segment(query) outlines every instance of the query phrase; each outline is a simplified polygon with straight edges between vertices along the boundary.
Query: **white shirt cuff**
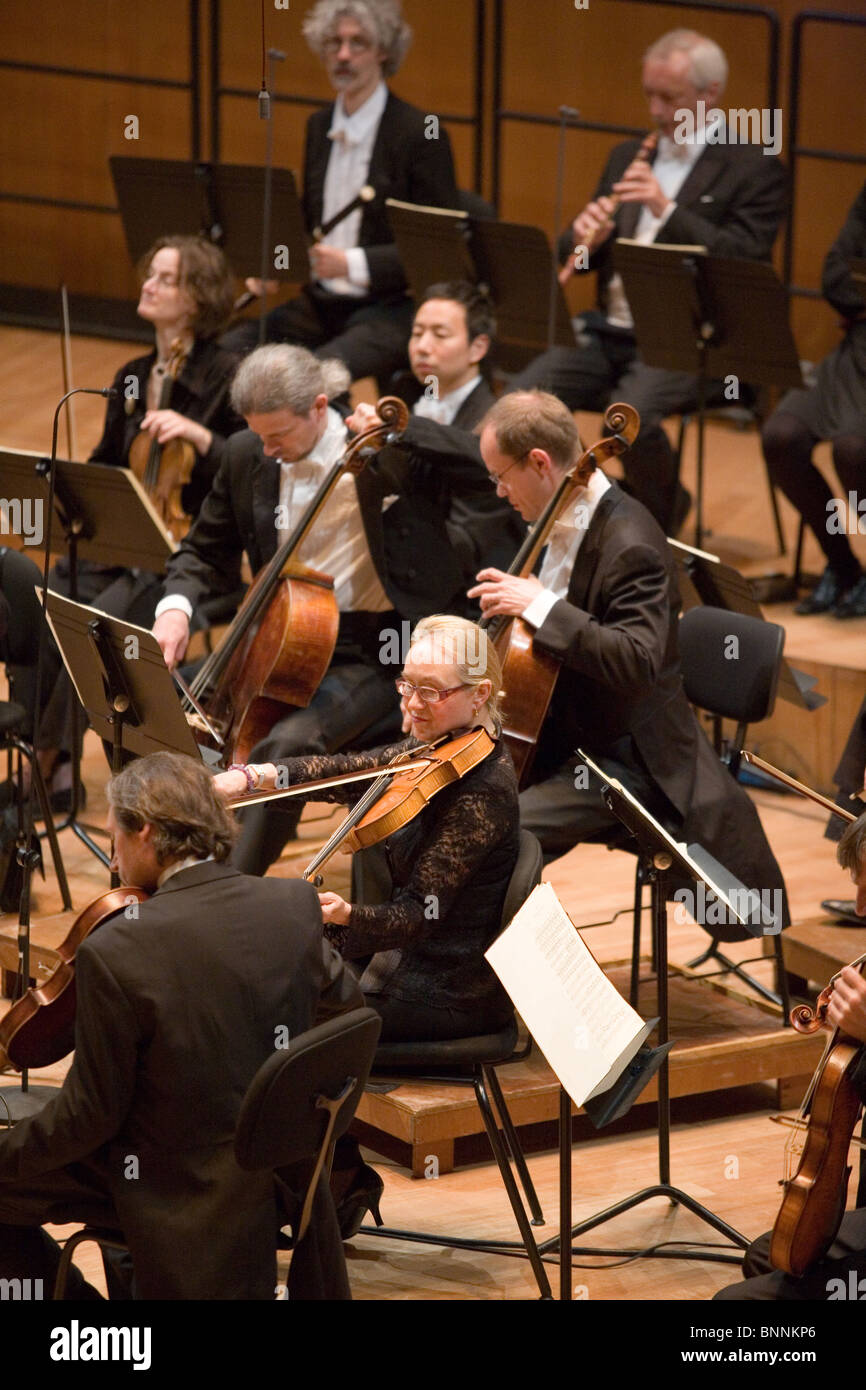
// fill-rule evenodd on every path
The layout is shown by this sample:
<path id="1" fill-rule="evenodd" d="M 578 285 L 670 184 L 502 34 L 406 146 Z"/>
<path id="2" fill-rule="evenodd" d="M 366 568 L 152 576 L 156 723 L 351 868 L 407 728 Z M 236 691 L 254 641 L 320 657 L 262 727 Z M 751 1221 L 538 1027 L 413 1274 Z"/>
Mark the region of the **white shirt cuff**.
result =
<path id="1" fill-rule="evenodd" d="M 155 611 L 155 619 L 161 616 L 162 613 L 171 610 L 181 610 L 186 616 L 190 621 L 192 617 L 192 607 L 189 601 L 185 596 L 177 594 L 165 596 L 157 605 Z"/>
<path id="2" fill-rule="evenodd" d="M 364 289 L 368 289 L 370 285 L 370 279 L 368 262 L 365 250 L 359 247 L 348 248 L 345 252 L 347 264 L 347 277 L 352 284 Z"/>
<path id="3" fill-rule="evenodd" d="M 557 595 L 551 590 L 544 589 L 534 597 L 523 611 L 521 617 L 535 629 L 540 628 L 549 614 L 552 608 L 558 601 Z"/>

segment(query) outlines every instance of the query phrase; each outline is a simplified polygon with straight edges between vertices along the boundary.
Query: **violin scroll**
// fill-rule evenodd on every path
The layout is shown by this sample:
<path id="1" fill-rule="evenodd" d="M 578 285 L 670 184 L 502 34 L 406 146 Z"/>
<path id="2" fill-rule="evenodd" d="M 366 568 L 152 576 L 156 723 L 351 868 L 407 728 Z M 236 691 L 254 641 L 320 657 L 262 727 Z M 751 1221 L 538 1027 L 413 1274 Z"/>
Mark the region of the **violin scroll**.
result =
<path id="1" fill-rule="evenodd" d="M 799 1004 L 792 1009 L 789 1016 L 791 1024 L 795 1030 L 805 1035 L 810 1035 L 818 1031 L 826 1022 L 827 1007 L 832 989 L 831 985 L 822 991 L 817 1000 L 814 1008 L 807 1004 Z"/>

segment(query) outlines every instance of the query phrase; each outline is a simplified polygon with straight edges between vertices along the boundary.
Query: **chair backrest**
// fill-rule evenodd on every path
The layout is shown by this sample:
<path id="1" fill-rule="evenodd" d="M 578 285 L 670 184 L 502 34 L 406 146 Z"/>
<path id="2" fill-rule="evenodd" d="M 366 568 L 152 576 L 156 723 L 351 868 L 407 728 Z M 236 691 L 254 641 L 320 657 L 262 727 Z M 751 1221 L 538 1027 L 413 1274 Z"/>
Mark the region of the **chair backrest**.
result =
<path id="1" fill-rule="evenodd" d="M 503 906 L 500 928 L 504 930 L 534 888 L 540 882 L 543 865 L 543 856 L 540 843 L 533 833 L 525 829 L 521 829 L 518 857 L 509 882 Z"/>
<path id="2" fill-rule="evenodd" d="M 735 720 L 743 726 L 769 717 L 774 707 L 785 636 L 785 630 L 778 624 L 717 608 L 703 606 L 684 613 L 679 626 L 680 657 L 686 695 L 690 702 L 719 717 Z"/>
<path id="3" fill-rule="evenodd" d="M 242 1104 L 235 1137 L 235 1153 L 239 1166 L 246 1170 L 277 1169 L 319 1155 L 328 1127 L 329 1111 L 317 1103 L 317 1097 L 338 1098 L 350 1077 L 354 1082 L 343 1099 L 328 1137 L 329 1145 L 347 1130 L 368 1078 L 382 1022 L 374 1010 L 364 1007 L 338 1016 L 290 1040 L 286 1049 L 276 1049 L 253 1078 Z"/>

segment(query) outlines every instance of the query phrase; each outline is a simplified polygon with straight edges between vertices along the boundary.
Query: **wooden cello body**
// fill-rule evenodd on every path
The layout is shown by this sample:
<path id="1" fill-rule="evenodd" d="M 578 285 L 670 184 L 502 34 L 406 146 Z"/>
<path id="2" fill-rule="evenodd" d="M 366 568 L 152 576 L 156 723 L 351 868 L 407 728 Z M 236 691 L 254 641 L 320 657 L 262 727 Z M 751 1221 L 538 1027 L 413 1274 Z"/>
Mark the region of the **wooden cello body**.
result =
<path id="1" fill-rule="evenodd" d="M 503 722 L 503 736 L 514 763 L 520 788 L 525 786 L 561 667 L 561 661 L 534 642 L 534 632 L 521 618 L 497 618 L 487 621 L 483 619 L 480 626 L 487 629 L 502 663 L 504 688 L 507 692 Z M 583 486 L 593 467 L 625 451 L 637 437 L 640 421 L 638 411 L 624 403 L 614 403 L 604 412 L 603 426 L 609 433 L 581 455 L 563 479 L 541 516 L 531 529 L 508 572 L 524 578 L 530 574 L 555 522 Z"/>
<path id="2" fill-rule="evenodd" d="M 232 751 L 231 761 L 247 762 L 252 749 L 287 712 L 286 706 L 299 708 L 308 705 L 330 664 L 337 638 L 339 615 L 331 577 L 296 564 L 287 566 L 263 607 L 261 619 L 251 623 L 233 650 L 222 680 L 209 704 L 209 716 Z M 257 585 L 265 586 L 266 577 L 262 572 L 250 588 L 238 615 L 258 602 Z"/>

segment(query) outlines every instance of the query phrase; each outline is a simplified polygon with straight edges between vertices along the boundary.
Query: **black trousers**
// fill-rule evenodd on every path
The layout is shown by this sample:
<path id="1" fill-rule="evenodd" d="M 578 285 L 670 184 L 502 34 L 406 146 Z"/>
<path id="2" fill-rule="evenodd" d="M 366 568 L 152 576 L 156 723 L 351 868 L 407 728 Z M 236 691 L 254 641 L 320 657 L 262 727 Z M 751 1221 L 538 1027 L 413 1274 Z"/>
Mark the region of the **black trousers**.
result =
<path id="1" fill-rule="evenodd" d="M 714 1298 L 720 1301 L 838 1301 L 866 1297 L 866 1282 L 859 1289 L 859 1282 L 866 1274 L 866 1211 L 858 1209 L 844 1216 L 836 1239 L 824 1259 L 815 1264 L 802 1278 L 796 1279 L 771 1267 L 769 1261 L 770 1233 L 763 1235 L 747 1249 L 743 1264 L 744 1280 L 719 1290 Z"/>
<path id="2" fill-rule="evenodd" d="M 827 564 L 836 575 L 843 587 L 850 587 L 860 578 L 861 568 L 852 550 L 847 534 L 841 529 L 831 490 L 824 476 L 812 462 L 812 454 L 821 437 L 798 414 L 786 408 L 786 400 L 796 404 L 801 412 L 815 392 L 797 391 L 787 396 L 766 423 L 762 432 L 762 445 L 772 481 L 800 513 L 824 552 Z M 836 435 L 831 441 L 834 468 L 842 488 L 843 514 L 847 514 L 847 496 L 850 491 L 861 496 L 866 482 L 866 426 L 861 434 L 849 433 Z M 864 424 L 866 424 L 866 403 L 864 403 Z"/>
<path id="3" fill-rule="evenodd" d="M 42 1228 L 44 1224 L 86 1223 L 120 1233 L 120 1221 L 109 1192 L 106 1172 L 97 1160 L 68 1165 L 24 1183 L 0 1183 L 0 1279 L 31 1279 L 31 1297 L 35 1280 L 41 1280 L 41 1298 L 51 1299 L 60 1256 L 60 1245 Z M 349 1300 L 351 1295 L 330 1192 L 323 1177 L 315 1194 L 310 1227 L 290 1266 L 288 1286 L 289 1300 Z M 277 1175 L 279 1221 L 296 1223 L 309 1174 L 308 1166 L 299 1164 Z M 135 1299 L 134 1268 L 127 1252 L 104 1251 L 106 1285 L 111 1301 Z M 66 1299 L 72 1301 L 102 1300 L 99 1291 L 86 1281 L 73 1262 L 68 1272 Z M 275 1250 L 279 1232 L 274 1230 Z"/>
<path id="4" fill-rule="evenodd" d="M 356 299 L 332 296 L 307 286 L 296 299 L 274 309 L 266 317 L 265 341 L 294 343 L 307 348 L 320 358 L 337 358 L 344 362 L 354 380 L 369 376 L 375 377 L 383 390 L 393 374 L 407 366 L 407 346 L 413 318 L 413 302 L 406 294 L 378 300 L 370 298 Z M 223 346 L 242 355 L 254 349 L 259 341 L 259 320 L 247 320 L 228 330 L 221 340 Z"/>
<path id="5" fill-rule="evenodd" d="M 571 410 L 604 410 L 611 401 L 621 400 L 635 407 L 640 415 L 640 430 L 634 445 L 622 455 L 623 472 L 630 491 L 646 506 L 667 533 L 672 529 L 678 482 L 678 462 L 661 422 L 668 416 L 697 408 L 697 377 L 690 373 L 669 371 L 645 365 L 640 358 L 633 333 L 612 327 L 602 315 L 594 312 L 576 320 L 577 347 L 555 347 L 540 355 L 512 381 L 511 389 L 540 388 L 554 393 Z M 713 382 L 708 391 L 708 404 L 724 400 L 723 383 Z"/>

